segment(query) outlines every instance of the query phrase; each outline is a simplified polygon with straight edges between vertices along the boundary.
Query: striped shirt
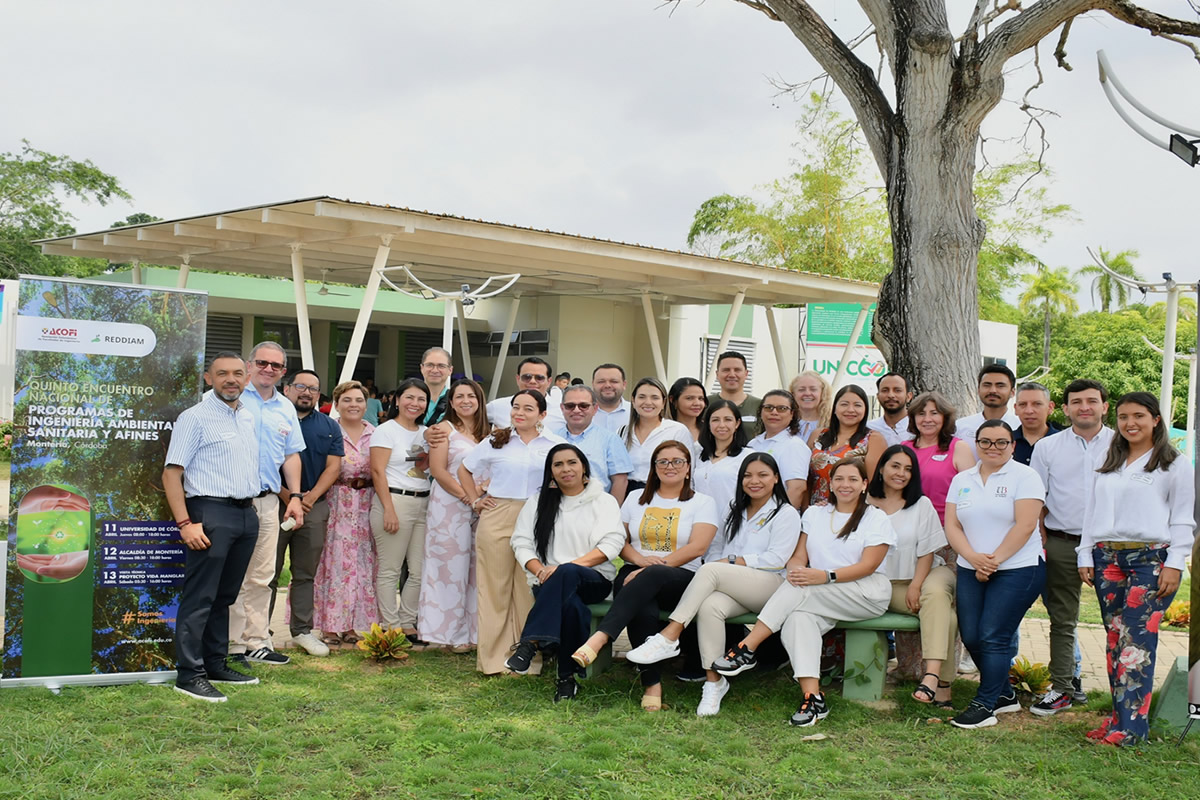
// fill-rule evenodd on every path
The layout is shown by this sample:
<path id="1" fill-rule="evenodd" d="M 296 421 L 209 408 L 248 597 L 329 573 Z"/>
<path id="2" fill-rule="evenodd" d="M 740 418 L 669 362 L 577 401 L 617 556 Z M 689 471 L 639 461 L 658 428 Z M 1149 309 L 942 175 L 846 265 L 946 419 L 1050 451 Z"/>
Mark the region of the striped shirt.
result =
<path id="1" fill-rule="evenodd" d="M 244 390 L 241 398 L 253 417 L 258 445 L 258 456 L 259 488 L 253 494 L 266 490 L 278 493 L 281 487 L 280 469 L 288 455 L 302 451 L 306 448 L 294 405 L 282 393 L 274 390 L 270 399 L 264 400 L 251 383 Z"/>
<path id="2" fill-rule="evenodd" d="M 254 419 L 244 403 L 239 402 L 236 409 L 231 408 L 210 390 L 204 394 L 200 403 L 182 412 L 174 424 L 165 464 L 184 468 L 183 484 L 186 497 L 207 496 L 241 499 L 253 497 L 259 493 L 258 450 Z"/>

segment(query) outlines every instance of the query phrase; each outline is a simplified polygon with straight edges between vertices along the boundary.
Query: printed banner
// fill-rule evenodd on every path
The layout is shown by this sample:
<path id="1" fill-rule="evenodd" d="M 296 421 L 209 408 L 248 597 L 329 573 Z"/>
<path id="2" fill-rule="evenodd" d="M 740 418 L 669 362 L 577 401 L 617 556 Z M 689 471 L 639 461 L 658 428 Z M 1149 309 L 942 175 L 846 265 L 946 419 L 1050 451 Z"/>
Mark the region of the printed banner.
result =
<path id="1" fill-rule="evenodd" d="M 18 291 L 10 514 L 2 676 L 5 680 L 115 675 L 174 670 L 174 627 L 186 555 L 162 491 L 161 474 L 172 423 L 181 411 L 200 400 L 208 297 L 201 293 L 136 286 L 23 276 Z"/>
<path id="2" fill-rule="evenodd" d="M 887 372 L 887 365 L 882 355 L 872 342 L 870 337 L 875 309 L 874 303 L 870 306 L 860 335 L 847 356 L 846 347 L 861 309 L 860 304 L 808 304 L 805 319 L 804 342 L 806 356 L 805 369 L 815 371 L 832 385 L 845 355 L 846 365 L 841 385 L 856 384 L 863 388 L 869 398 L 874 398 L 876 391 L 876 380 Z"/>

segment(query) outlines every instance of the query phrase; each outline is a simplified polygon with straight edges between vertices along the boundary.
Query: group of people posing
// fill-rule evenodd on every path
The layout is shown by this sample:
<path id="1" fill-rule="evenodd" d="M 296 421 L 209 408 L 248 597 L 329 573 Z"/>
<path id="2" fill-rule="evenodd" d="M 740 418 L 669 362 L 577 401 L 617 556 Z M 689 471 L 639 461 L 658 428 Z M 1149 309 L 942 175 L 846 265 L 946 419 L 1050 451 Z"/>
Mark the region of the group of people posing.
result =
<path id="1" fill-rule="evenodd" d="M 451 379 L 450 354 L 433 347 L 422 356 L 421 376 L 400 383 L 385 423 L 366 421 L 368 390 L 353 380 L 332 389 L 336 422 L 317 411 L 320 378 L 305 369 L 288 376 L 282 393 L 295 421 L 284 426 L 266 413 L 285 409 L 274 393 L 283 352 L 268 342 L 243 362 L 232 353 L 215 357 L 204 376 L 214 390 L 179 418 L 163 479 L 189 555 L 178 628 L 179 690 L 202 699 L 224 700 L 212 682 L 254 682 L 230 662 L 287 663 L 264 636 L 239 635 L 227 609 L 272 593 L 290 547 L 289 620 L 293 641 L 315 656 L 355 640 L 373 623 L 403 630 L 415 646 L 474 652 L 481 673 L 540 673 L 543 660 L 556 662 L 555 702 L 577 696 L 577 678 L 623 630 L 633 646 L 626 659 L 639 666 L 645 711 L 663 708 L 662 662 L 681 655 L 680 678 L 704 681 L 698 715 L 716 715 L 731 687 L 729 678 L 756 667 L 761 644 L 779 632 L 801 694 L 792 725 L 811 726 L 830 712 L 820 685 L 821 638 L 839 622 L 873 619 L 887 611 L 918 615 L 924 672 L 913 699 L 949 709 L 959 638 L 980 672 L 979 690 L 951 722 L 962 729 L 995 725 L 998 714 L 1022 709 L 1008 680 L 1021 619 L 1039 595 L 1051 615 L 1051 690 L 1030 708 L 1045 717 L 1086 700 L 1078 681 L 1075 630 L 1083 582 L 1095 587 L 1105 620 L 1113 712 L 1090 736 L 1118 746 L 1145 738 L 1159 622 L 1177 587 L 1192 544 L 1192 466 L 1171 445 L 1156 399 L 1138 391 L 1115 402 L 1116 431 L 1104 426 L 1110 408 L 1105 387 L 1091 380 L 1073 380 L 1060 398 L 1071 427 L 1061 432 L 1047 421 L 1054 406 L 1046 386 L 1021 384 L 1005 365 L 986 365 L 977 376 L 982 412 L 962 419 L 936 390 L 915 394 L 904 376 L 888 372 L 876 385 L 882 416 L 868 420 L 869 398 L 859 385 L 832 389 L 814 372 L 757 397 L 745 392 L 746 362 L 736 351 L 718 356 L 719 393 L 709 395 L 697 379 L 639 379 L 626 400 L 626 371 L 615 363 L 596 366 L 590 384 L 553 385 L 551 365 L 533 356 L 519 362 L 516 394 L 487 403 L 478 382 Z M 745 635 L 727 639 L 727 620 L 748 613 L 758 620 Z M 590 606 L 611 597 L 609 609 L 592 633 Z M 269 554 L 271 569 L 246 569 Z"/>

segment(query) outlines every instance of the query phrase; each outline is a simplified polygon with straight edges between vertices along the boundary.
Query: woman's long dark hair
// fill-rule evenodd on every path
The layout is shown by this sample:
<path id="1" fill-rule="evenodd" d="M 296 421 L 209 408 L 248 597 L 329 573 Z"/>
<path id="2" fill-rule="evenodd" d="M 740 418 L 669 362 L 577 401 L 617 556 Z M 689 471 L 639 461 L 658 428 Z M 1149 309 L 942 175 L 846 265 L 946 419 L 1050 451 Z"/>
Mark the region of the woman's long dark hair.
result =
<path id="1" fill-rule="evenodd" d="M 707 393 L 704 389 L 704 386 L 698 379 L 690 377 L 683 377 L 676 380 L 672 385 L 668 393 L 668 409 L 673 420 L 679 421 L 677 404 L 683 393 L 689 388 L 693 386 L 701 388 L 703 396 L 707 397 Z"/>
<path id="2" fill-rule="evenodd" d="M 511 426 L 498 429 L 492 433 L 489 439 L 492 447 L 496 449 L 501 449 L 508 443 L 515 429 Z M 540 412 L 543 413 L 547 410 L 547 403 L 544 395 L 540 392 L 533 389 L 526 389 L 516 392 L 512 398 L 514 402 L 518 396 L 527 395 L 534 399 Z"/>
<path id="3" fill-rule="evenodd" d="M 845 539 L 855 530 L 860 523 L 868 508 L 866 500 L 866 492 L 862 492 L 859 496 L 856 506 L 846 523 L 837 534 L 837 539 Z M 842 468 L 855 468 L 864 481 L 868 481 L 868 472 L 863 459 L 855 457 L 840 460 L 835 463 L 830 473 L 830 482 L 832 487 L 832 481 L 838 470 Z M 833 513 L 836 513 L 836 500 L 833 500 Z"/>
<path id="4" fill-rule="evenodd" d="M 577 455 L 582 466 L 584 484 L 590 479 L 590 466 L 586 456 L 577 446 L 567 443 L 561 443 L 553 447 L 547 454 L 541 486 L 537 502 L 533 529 L 535 542 L 535 548 L 540 561 L 546 562 L 548 549 L 553 533 L 554 527 L 562 502 L 563 494 L 553 480 L 552 465 L 556 454 L 564 450 L 571 450 Z"/>
<path id="5" fill-rule="evenodd" d="M 902 492 L 905 508 L 913 507 L 923 496 L 919 465 L 915 452 L 904 444 L 897 444 L 889 447 L 881 454 L 875 473 L 868 485 L 867 494 L 873 497 L 881 499 L 886 496 L 883 477 L 883 470 L 890 459 L 898 455 L 902 455 L 909 459 L 911 466 L 911 476 L 909 482 Z"/>
<path id="6" fill-rule="evenodd" d="M 768 453 L 754 452 L 742 461 L 738 472 L 735 499 L 730 503 L 730 512 L 725 527 L 727 541 L 732 542 L 741 529 L 745 514 L 751 503 L 751 498 L 746 494 L 743 483 L 749 465 L 760 462 L 772 470 L 777 480 L 770 500 L 774 500 L 775 506 L 767 518 L 766 523 L 773 519 L 783 506 L 790 504 L 776 460 Z"/>
<path id="7" fill-rule="evenodd" d="M 399 386 L 393 394 L 393 402 L 389 407 L 385 421 L 394 419 L 399 416 L 399 401 L 404 392 L 411 388 L 417 388 L 423 391 L 425 395 L 427 403 L 426 410 L 430 401 L 430 392 L 428 386 L 422 379 L 416 378 L 408 378 L 401 382 Z M 421 424 L 420 420 L 423 416 L 418 418 L 417 425 Z"/>
<path id="8" fill-rule="evenodd" d="M 792 417 L 786 428 L 790 436 L 798 435 L 800 422 L 799 415 L 799 407 L 793 395 L 788 391 L 781 389 L 777 389 L 766 392 L 760 403 L 765 404 L 770 397 L 780 397 L 786 399 L 791 410 Z M 760 428 L 765 432 L 766 428 L 763 418 L 762 405 L 760 404 L 758 415 L 758 423 Z"/>
<path id="9" fill-rule="evenodd" d="M 727 452 L 727 456 L 737 456 L 748 445 L 748 439 L 746 435 L 739 406 L 726 399 L 718 398 L 709 404 L 701 419 L 699 427 L 699 442 L 701 449 L 700 460 L 707 461 L 712 458 L 716 451 L 716 442 L 709 425 L 710 419 L 714 412 L 721 409 L 729 409 L 733 414 L 737 424 Z"/>
<path id="10" fill-rule="evenodd" d="M 863 417 L 854 433 L 850 436 L 849 441 L 851 447 L 857 446 L 869 432 L 867 425 L 867 410 L 870 406 L 865 390 L 855 384 L 848 384 L 837 391 L 834 397 L 833 404 L 829 425 L 816 440 L 823 450 L 830 447 L 841 437 L 841 423 L 837 416 L 836 408 L 839 400 L 847 393 L 854 393 L 863 401 L 864 407 Z"/>
<path id="11" fill-rule="evenodd" d="M 649 472 L 646 484 L 638 500 L 638 505 L 648 505 L 661 487 L 661 482 L 657 473 L 656 461 L 662 451 L 669 448 L 678 450 L 683 453 L 688 467 L 688 474 L 681 489 L 678 501 L 683 502 L 690 500 L 694 495 L 694 490 L 692 484 L 691 468 L 692 464 L 690 448 L 675 440 L 668 440 L 659 444 L 652 453 Z"/>
<path id="12" fill-rule="evenodd" d="M 1148 392 L 1131 392 L 1120 397 L 1114 406 L 1117 411 L 1124 404 L 1135 404 L 1144 407 L 1150 414 L 1159 419 L 1153 430 L 1151 453 L 1145 468 L 1145 472 L 1152 472 L 1160 469 L 1166 471 L 1180 454 L 1170 443 L 1166 422 L 1162 415 L 1157 398 Z M 1112 439 L 1104 464 L 1096 471 L 1100 473 L 1109 473 L 1119 470 L 1127 461 L 1129 453 L 1128 441 L 1119 431 Z"/>

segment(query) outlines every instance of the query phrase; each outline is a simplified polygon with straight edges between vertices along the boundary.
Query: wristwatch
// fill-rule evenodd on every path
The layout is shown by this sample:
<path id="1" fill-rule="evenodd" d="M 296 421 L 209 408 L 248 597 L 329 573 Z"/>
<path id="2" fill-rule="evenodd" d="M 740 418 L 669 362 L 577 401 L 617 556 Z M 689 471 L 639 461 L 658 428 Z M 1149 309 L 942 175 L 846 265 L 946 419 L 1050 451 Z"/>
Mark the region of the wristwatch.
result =
<path id="1" fill-rule="evenodd" d="M 837 575 L 836 571 L 830 571 L 828 574 L 830 584 L 831 583 L 837 583 Z"/>
<path id="2" fill-rule="evenodd" d="M 735 555 L 731 555 L 729 556 L 728 557 L 728 563 L 732 564 L 736 564 L 737 556 Z"/>

